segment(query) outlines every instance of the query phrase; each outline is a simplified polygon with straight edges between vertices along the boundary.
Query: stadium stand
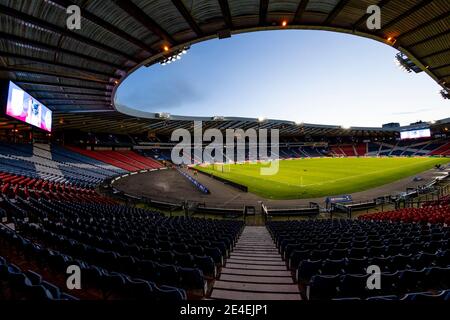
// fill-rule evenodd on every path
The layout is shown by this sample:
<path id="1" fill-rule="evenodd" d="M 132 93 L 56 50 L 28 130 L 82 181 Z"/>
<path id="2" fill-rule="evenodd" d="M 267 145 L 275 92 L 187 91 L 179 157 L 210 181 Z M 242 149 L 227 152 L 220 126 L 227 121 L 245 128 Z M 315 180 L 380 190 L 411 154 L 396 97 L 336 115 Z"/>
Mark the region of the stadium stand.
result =
<path id="1" fill-rule="evenodd" d="M 117 281 L 121 282 L 121 297 L 128 297 L 127 287 L 136 286 L 136 290 L 147 290 L 145 297 L 157 295 L 156 300 L 166 295 L 172 298 L 201 297 L 207 293 L 207 280 L 214 278 L 234 245 L 243 226 L 243 222 L 181 218 L 167 218 L 156 212 L 109 204 L 101 204 L 101 201 L 79 201 L 75 198 L 69 199 L 49 199 L 31 196 L 26 200 L 19 196 L 12 200 L 4 194 L 5 220 L 15 224 L 15 232 L 2 228 L 3 236 L 23 237 L 20 245 L 30 240 L 40 244 L 42 257 L 36 257 L 45 260 L 56 269 L 62 270 L 62 267 L 75 261 L 90 273 L 96 273 L 95 286 L 102 287 L 101 277 L 105 276 L 110 279 L 112 285 L 118 285 Z M 133 298 L 139 297 L 135 291 Z M 25 245 L 20 250 L 27 250 Z"/>
<path id="2" fill-rule="evenodd" d="M 24 272 L 16 265 L 8 262 L 4 257 L 0 256 L 0 282 L 2 290 L 0 290 L 0 300 L 35 300 L 39 301 L 44 300 L 77 300 L 76 298 L 63 292 L 62 290 L 53 284 L 44 280 L 40 274 L 30 270 Z M 4 231 L 0 225 L 0 234 L 3 234 Z"/>
<path id="3" fill-rule="evenodd" d="M 322 220 L 269 222 L 267 226 L 283 256 L 299 284 L 304 297 L 311 300 L 346 299 L 351 298 L 375 300 L 389 295 L 391 299 L 410 299 L 419 292 L 438 293 L 439 299 L 446 297 L 448 292 L 450 275 L 448 242 L 450 233 L 447 226 L 440 224 L 428 225 L 404 222 L 369 221 L 365 220 Z M 377 265 L 381 267 L 381 280 L 384 285 L 380 290 L 369 290 L 366 286 L 368 274 L 365 269 L 370 265 Z"/>
<path id="4" fill-rule="evenodd" d="M 443 145 L 431 152 L 430 155 L 439 155 L 446 156 L 450 155 L 450 143 L 447 143 Z"/>
<path id="5" fill-rule="evenodd" d="M 409 222 L 432 223 L 444 223 L 450 225 L 450 206 L 435 206 L 431 205 L 423 208 L 408 208 L 392 211 L 377 213 L 370 214 L 361 216 L 360 219 L 367 220 L 383 220 L 392 221 Z"/>
<path id="6" fill-rule="evenodd" d="M 100 164 L 89 162 L 82 160 L 76 160 L 77 156 L 70 152 L 65 152 L 63 157 L 58 151 L 54 153 L 50 150 L 46 150 L 38 146 L 27 144 L 0 144 L 0 159 L 2 159 L 0 166 L 0 171 L 28 177 L 34 179 L 43 179 L 51 182 L 60 183 L 70 183 L 78 186 L 89 187 L 95 186 L 108 177 L 122 172 L 118 168 L 104 167 Z"/>
<path id="7" fill-rule="evenodd" d="M 144 169 L 157 169 L 163 167 L 160 163 L 155 160 L 140 155 L 132 151 L 96 151 L 88 150 L 70 146 L 68 149 L 94 159 L 107 163 L 124 170 L 131 171 L 136 171 Z"/>

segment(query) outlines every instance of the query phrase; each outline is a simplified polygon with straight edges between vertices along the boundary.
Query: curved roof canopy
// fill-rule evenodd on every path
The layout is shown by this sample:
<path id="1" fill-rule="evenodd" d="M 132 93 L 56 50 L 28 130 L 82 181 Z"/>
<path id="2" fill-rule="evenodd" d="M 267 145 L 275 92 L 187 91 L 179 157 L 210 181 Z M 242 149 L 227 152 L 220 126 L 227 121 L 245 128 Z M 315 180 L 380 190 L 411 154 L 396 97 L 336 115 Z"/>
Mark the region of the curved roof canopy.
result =
<path id="1" fill-rule="evenodd" d="M 132 72 L 143 65 L 151 65 L 184 46 L 215 37 L 226 37 L 235 33 L 279 28 L 318 29 L 351 33 L 384 42 L 402 51 L 420 68 L 427 73 L 444 88 L 450 88 L 450 2 L 446 0 L 120 0 L 0 0 L 0 77 L 14 81 L 53 110 L 57 116 L 69 112 L 115 112 L 114 96 L 117 86 Z M 382 21 L 381 30 L 369 30 L 366 25 L 368 6 L 375 4 L 381 8 Z M 74 4 L 81 8 L 81 30 L 69 30 L 66 26 L 67 17 L 66 8 Z M 64 123 L 57 121 L 56 128 Z"/>

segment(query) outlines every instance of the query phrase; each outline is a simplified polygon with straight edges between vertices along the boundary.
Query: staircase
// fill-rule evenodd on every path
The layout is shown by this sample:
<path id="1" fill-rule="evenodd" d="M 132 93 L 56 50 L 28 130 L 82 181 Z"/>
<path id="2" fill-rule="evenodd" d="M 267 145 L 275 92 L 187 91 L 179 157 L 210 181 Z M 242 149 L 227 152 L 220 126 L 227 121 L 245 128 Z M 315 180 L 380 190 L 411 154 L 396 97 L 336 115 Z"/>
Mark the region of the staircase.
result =
<path id="1" fill-rule="evenodd" d="M 294 283 L 291 275 L 276 248 L 270 235 L 265 226 L 246 226 L 227 262 L 226 266 L 222 270 L 219 280 L 215 281 L 210 298 L 213 299 L 236 300 L 301 300 L 298 286 Z"/>

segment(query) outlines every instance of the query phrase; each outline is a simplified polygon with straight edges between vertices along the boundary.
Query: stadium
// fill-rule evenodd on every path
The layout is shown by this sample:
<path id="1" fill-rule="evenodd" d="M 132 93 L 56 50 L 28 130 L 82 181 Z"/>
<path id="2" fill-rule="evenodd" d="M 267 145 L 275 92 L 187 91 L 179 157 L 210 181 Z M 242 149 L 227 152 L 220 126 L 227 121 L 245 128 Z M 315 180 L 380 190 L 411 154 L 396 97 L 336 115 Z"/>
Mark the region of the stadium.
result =
<path id="1" fill-rule="evenodd" d="M 93 1 L 75 0 L 0 0 L 0 300 L 57 301 L 104 300 L 139 300 L 168 303 L 235 301 L 415 301 L 450 301 L 450 117 L 446 117 L 450 88 L 450 3 L 445 0 L 135 0 Z M 398 70 L 408 95 L 379 94 L 384 100 L 407 104 L 407 108 L 378 119 L 374 110 L 344 112 L 331 88 L 311 94 L 317 101 L 328 95 L 334 109 L 326 111 L 315 104 L 285 116 L 284 109 L 271 105 L 269 118 L 242 104 L 228 110 L 214 94 L 244 99 L 245 94 L 259 103 L 277 92 L 256 85 L 260 72 L 248 78 L 243 69 L 252 61 L 264 69 L 270 61 L 251 56 L 247 62 L 242 52 L 228 64 L 215 45 L 255 34 L 267 45 L 269 37 L 301 32 L 320 45 L 322 33 L 344 35 L 349 44 L 359 41 L 385 48 L 405 72 Z M 189 66 L 204 72 L 200 91 L 206 95 L 198 98 L 190 85 L 176 81 L 191 73 L 183 69 L 170 80 L 170 91 L 154 86 L 142 87 L 148 77 L 162 84 L 167 73 Z M 354 67 L 335 61 L 303 61 L 297 61 L 311 67 L 311 82 L 334 87 L 331 72 Z M 235 90 L 248 85 L 246 93 L 230 90 L 225 79 L 217 82 L 207 64 L 215 60 L 226 71 L 234 72 Z M 347 81 L 368 89 L 360 95 L 368 104 L 378 87 L 359 74 Z M 422 90 L 434 97 L 424 101 L 426 118 L 411 121 Z M 320 62 L 333 64 L 336 69 L 326 71 L 330 78 L 313 78 L 321 69 Z M 201 105 L 208 93 L 219 108 L 207 112 Z M 291 82 L 283 79 L 268 83 L 271 88 L 299 81 L 298 72 Z M 318 111 L 306 121 L 295 121 L 294 114 Z M 188 105 L 178 116 L 168 103 Z M 156 101 L 149 110 L 135 106 L 152 99 Z M 425 86 L 408 87 L 419 76 Z M 324 48 L 321 53 L 310 47 L 311 56 L 329 53 Z M 376 27 L 378 9 L 382 16 L 380 27 Z M 390 75 L 382 74 L 382 81 L 389 82 Z M 351 88 L 355 102 L 360 94 Z M 223 54 L 234 55 L 229 46 Z M 260 99 L 251 93 L 268 94 Z M 352 125 L 338 124 L 342 118 Z M 303 88 L 291 87 L 289 94 Z"/>

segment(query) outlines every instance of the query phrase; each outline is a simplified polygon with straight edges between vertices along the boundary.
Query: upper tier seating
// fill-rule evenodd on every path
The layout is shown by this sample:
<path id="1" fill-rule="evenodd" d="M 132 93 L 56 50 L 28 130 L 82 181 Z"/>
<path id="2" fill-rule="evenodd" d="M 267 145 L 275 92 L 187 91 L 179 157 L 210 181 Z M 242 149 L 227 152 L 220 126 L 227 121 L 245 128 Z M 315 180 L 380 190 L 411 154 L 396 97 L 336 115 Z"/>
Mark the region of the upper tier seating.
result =
<path id="1" fill-rule="evenodd" d="M 115 175 L 124 173 L 124 170 L 106 163 L 97 160 L 89 157 L 84 156 L 77 152 L 73 152 L 66 148 L 61 146 L 55 145 L 38 144 L 34 144 L 34 148 L 39 148 L 51 152 L 53 159 L 65 162 L 81 168 L 85 168 L 100 172 L 107 176 Z"/>
<path id="2" fill-rule="evenodd" d="M 295 277 L 299 282 L 301 291 L 306 298 L 313 300 L 344 299 L 348 298 L 367 299 L 379 299 L 376 297 L 389 295 L 393 299 L 399 299 L 408 294 L 420 292 L 439 292 L 448 290 L 450 286 L 450 252 L 449 247 L 450 227 L 439 224 L 428 225 L 416 223 L 358 220 L 336 220 L 283 221 L 269 222 L 268 228 L 288 266 L 295 273 Z M 381 270 L 381 289 L 370 290 L 366 287 L 368 274 L 366 269 L 371 265 L 378 265 Z"/>
<path id="3" fill-rule="evenodd" d="M 79 148 L 70 146 L 72 147 L 66 147 L 71 150 L 92 158 L 99 160 L 103 162 L 108 163 L 116 167 L 121 168 L 128 171 L 137 171 L 145 169 L 157 169 L 163 167 L 160 163 L 153 159 L 142 156 L 138 154 L 133 151 L 93 151 Z"/>
<path id="4" fill-rule="evenodd" d="M 42 145 L 20 144 L 0 144 L 0 171 L 28 177 L 34 179 L 44 179 L 50 182 L 61 183 L 68 183 L 84 187 L 91 187 L 99 184 L 106 178 L 125 171 L 120 171 L 120 169 L 111 167 L 104 167 L 97 163 L 77 159 L 77 155 L 69 151 L 63 151 L 60 149 L 54 152 L 52 147 Z"/>

